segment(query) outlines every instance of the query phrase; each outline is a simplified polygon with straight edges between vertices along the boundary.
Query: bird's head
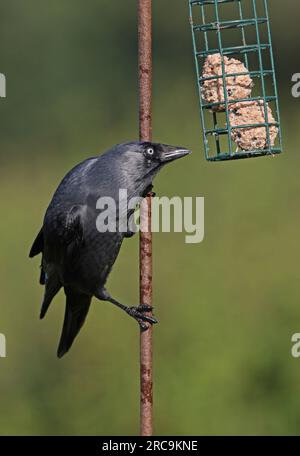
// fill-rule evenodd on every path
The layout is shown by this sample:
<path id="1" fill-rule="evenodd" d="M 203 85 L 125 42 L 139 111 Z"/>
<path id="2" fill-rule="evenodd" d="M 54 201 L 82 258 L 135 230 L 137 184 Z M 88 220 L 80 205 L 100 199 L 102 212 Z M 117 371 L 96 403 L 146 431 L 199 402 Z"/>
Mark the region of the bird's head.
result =
<path id="1" fill-rule="evenodd" d="M 168 145 L 157 143 L 146 142 L 138 143 L 138 151 L 143 157 L 143 162 L 144 167 L 149 168 L 155 168 L 164 166 L 166 164 L 183 157 L 191 153 L 191 151 L 185 148 L 181 147 Z"/>
<path id="2" fill-rule="evenodd" d="M 132 142 L 116 146 L 115 151 L 118 155 L 118 162 L 121 166 L 126 174 L 136 181 L 146 180 L 149 184 L 155 176 L 165 165 L 185 156 L 191 153 L 191 151 L 183 147 L 173 146 L 159 143 L 149 142 Z"/>

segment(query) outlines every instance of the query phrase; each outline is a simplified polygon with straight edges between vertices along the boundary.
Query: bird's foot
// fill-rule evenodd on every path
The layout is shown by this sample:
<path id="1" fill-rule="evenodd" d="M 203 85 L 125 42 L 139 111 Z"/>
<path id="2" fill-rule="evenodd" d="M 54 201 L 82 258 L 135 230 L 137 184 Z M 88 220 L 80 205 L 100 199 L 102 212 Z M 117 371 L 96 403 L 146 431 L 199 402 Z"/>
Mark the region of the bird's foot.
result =
<path id="1" fill-rule="evenodd" d="M 144 193 L 143 192 L 143 197 L 149 196 L 151 197 L 155 197 L 156 195 L 155 191 L 154 193 L 153 190 L 153 186 L 151 183 L 146 189 Z"/>
<path id="2" fill-rule="evenodd" d="M 153 311 L 153 307 L 149 305 L 145 304 L 141 304 L 135 308 L 140 312 L 151 312 Z"/>
<path id="3" fill-rule="evenodd" d="M 144 331 L 148 329 L 150 327 L 145 323 L 154 324 L 158 323 L 157 319 L 152 316 L 145 315 L 144 312 L 151 312 L 153 308 L 148 305 L 142 304 L 136 307 L 127 307 L 129 308 L 125 311 L 138 322 L 141 330 Z"/>

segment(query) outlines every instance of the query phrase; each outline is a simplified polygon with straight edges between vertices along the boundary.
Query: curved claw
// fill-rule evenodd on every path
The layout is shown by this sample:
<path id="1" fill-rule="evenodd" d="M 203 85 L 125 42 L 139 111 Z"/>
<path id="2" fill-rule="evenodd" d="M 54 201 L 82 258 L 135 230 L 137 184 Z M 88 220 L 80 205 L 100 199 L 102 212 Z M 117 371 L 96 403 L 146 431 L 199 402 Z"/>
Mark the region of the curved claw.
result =
<path id="1" fill-rule="evenodd" d="M 141 321 L 150 323 L 151 324 L 155 324 L 159 322 L 154 318 L 155 317 L 145 315 L 140 311 L 140 307 L 129 307 L 127 311 L 128 314 L 137 320 L 141 320 Z"/>
<path id="2" fill-rule="evenodd" d="M 136 320 L 139 324 L 141 332 L 142 331 L 143 332 L 148 330 L 150 326 L 145 323 L 141 320 L 140 319 L 136 319 Z"/>

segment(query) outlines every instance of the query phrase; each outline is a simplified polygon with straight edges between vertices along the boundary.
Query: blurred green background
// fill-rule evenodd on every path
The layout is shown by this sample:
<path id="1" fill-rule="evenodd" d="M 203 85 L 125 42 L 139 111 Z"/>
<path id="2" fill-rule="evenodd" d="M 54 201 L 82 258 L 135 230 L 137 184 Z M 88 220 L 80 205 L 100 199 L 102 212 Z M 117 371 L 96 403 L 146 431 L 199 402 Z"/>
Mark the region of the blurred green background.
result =
<path id="1" fill-rule="evenodd" d="M 300 101 L 291 97 L 291 74 L 300 71 L 298 42 L 300 5 L 293 0 L 269 1 L 279 86 L 285 153 L 280 157 L 214 164 L 204 162 L 187 2 L 182 0 L 154 0 L 154 140 L 191 147 L 193 155 L 163 171 L 156 181 L 157 195 L 206 196 L 205 242 L 197 245 L 184 244 L 184 234 L 154 234 L 154 305 L 160 324 L 154 329 L 155 433 L 176 435 L 219 434 L 298 434 L 300 423 L 300 361 L 291 357 L 291 335 L 300 331 L 299 242 L 300 142 Z M 7 99 L 0 99 L 1 201 L 1 294 L 0 331 L 7 337 L 7 359 L 0 359 L 0 434 L 109 434 L 134 434 L 138 433 L 139 403 L 138 326 L 112 305 L 95 300 L 85 325 L 69 354 L 60 361 L 55 356 L 64 310 L 63 293 L 56 298 L 45 321 L 39 322 L 39 307 L 43 289 L 38 285 L 39 259 L 29 261 L 28 253 L 54 189 L 67 171 L 76 163 L 117 143 L 137 138 L 136 1 L 56 0 L 11 0 L 0 4 L 0 71 L 7 77 Z M 126 241 L 108 283 L 109 289 L 124 302 L 132 305 L 138 302 L 138 236 Z"/>

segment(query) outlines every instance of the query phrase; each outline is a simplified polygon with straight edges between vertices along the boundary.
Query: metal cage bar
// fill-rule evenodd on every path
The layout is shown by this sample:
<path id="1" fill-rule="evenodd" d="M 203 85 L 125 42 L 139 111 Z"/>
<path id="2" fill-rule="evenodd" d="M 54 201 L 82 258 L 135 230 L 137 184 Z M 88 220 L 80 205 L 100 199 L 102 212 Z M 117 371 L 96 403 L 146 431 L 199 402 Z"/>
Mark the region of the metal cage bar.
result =
<path id="1" fill-rule="evenodd" d="M 276 78 L 267 0 L 189 0 L 189 9 L 200 106 L 200 115 L 203 133 L 203 139 L 206 159 L 210 161 L 217 161 L 279 154 L 282 150 L 282 134 L 280 124 L 278 93 Z M 257 103 L 258 108 L 262 110 L 265 122 L 235 125 L 230 122 L 230 108 L 234 103 L 250 102 Z M 266 128 L 265 149 L 244 150 L 240 148 L 235 149 L 232 131 L 253 128 Z M 255 92 L 259 85 L 262 89 L 259 93 L 251 93 L 249 97 L 236 99 L 229 98 L 227 89 L 228 79 L 247 75 L 260 84 L 255 85 Z M 205 81 L 221 81 L 224 99 L 214 102 L 206 102 L 202 96 L 202 88 Z M 220 54 L 221 75 L 202 76 L 202 69 L 205 59 L 212 54 Z M 234 56 L 241 56 L 247 72 L 226 72 L 225 63 L 225 57 Z M 240 30 L 238 42 L 233 41 L 225 44 L 224 35 L 228 30 L 232 33 L 236 30 Z M 278 131 L 278 137 L 273 145 L 271 138 L 272 127 L 276 127 Z M 275 121 L 269 118 L 269 103 L 275 106 L 273 113 Z M 232 18 L 224 18 L 224 8 L 230 11 Z M 272 93 L 268 93 L 268 87 L 272 84 Z M 266 58 L 270 59 L 270 65 L 265 65 Z M 223 146 L 226 137 L 227 148 Z M 253 60 L 258 61 L 254 67 Z M 224 116 L 227 121 L 224 126 Z M 250 40 L 247 36 L 252 33 Z M 208 127 L 208 123 L 212 124 L 212 127 Z"/>

